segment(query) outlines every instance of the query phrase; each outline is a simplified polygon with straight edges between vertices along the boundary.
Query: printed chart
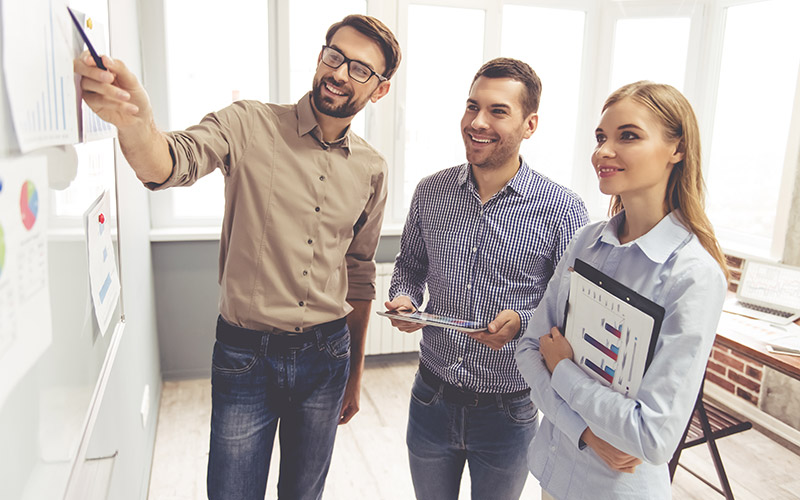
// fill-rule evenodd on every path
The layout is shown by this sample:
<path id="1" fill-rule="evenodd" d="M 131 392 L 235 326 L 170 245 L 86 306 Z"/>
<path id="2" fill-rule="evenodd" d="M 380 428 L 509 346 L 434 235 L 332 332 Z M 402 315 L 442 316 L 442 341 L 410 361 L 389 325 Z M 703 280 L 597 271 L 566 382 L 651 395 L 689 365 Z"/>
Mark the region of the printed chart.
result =
<path id="1" fill-rule="evenodd" d="M 110 193 L 106 190 L 87 210 L 84 216 L 86 230 L 91 292 L 96 318 L 102 334 L 104 335 L 109 325 L 120 294 L 120 282 L 114 252 L 109 218 L 110 210 Z"/>
<path id="2" fill-rule="evenodd" d="M 4 72 L 13 122 L 20 149 L 24 153 L 40 147 L 78 142 L 78 125 L 77 104 L 73 70 L 74 45 L 65 0 L 50 0 L 33 2 L 3 2 L 3 52 Z"/>
<path id="3" fill-rule="evenodd" d="M 26 180 L 22 187 L 20 195 L 20 210 L 22 223 L 26 229 L 30 231 L 33 227 L 35 225 L 39 209 L 39 198 L 38 191 L 32 181 Z"/>
<path id="4" fill-rule="evenodd" d="M 47 185 L 47 161 L 43 155 L 29 155 L 0 162 L 0 406 L 10 391 L 35 363 L 52 341 L 52 330 L 49 293 L 47 231 L 48 224 L 47 197 L 42 195 L 42 189 Z"/>
<path id="5" fill-rule="evenodd" d="M 654 319 L 574 271 L 571 277 L 571 284 L 569 300 L 570 308 L 565 330 L 565 336 L 572 346 L 574 354 L 573 361 L 594 379 L 629 397 L 634 397 L 638 392 L 645 369 Z"/>

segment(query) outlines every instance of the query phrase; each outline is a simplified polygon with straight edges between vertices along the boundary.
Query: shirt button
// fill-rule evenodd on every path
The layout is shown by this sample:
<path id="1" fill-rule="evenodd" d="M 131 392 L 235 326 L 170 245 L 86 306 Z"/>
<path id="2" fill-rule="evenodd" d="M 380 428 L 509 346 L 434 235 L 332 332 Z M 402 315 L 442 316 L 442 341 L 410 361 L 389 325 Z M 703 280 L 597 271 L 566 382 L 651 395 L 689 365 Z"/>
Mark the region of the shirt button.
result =
<path id="1" fill-rule="evenodd" d="M 459 382 L 458 384 L 457 382 L 457 386 L 459 387 L 463 387 L 463 384 Z"/>
<path id="2" fill-rule="evenodd" d="M 307 276 L 308 275 L 308 271 L 307 270 L 303 270 L 302 273 L 303 276 Z"/>
<path id="3" fill-rule="evenodd" d="M 459 357 L 456 359 L 460 362 L 464 361 L 463 360 L 463 357 Z"/>
<path id="4" fill-rule="evenodd" d="M 308 239 L 307 242 L 309 245 L 313 243 L 313 240 L 312 239 Z"/>
<path id="5" fill-rule="evenodd" d="M 551 451 L 555 452 L 556 450 L 556 446 L 551 446 L 550 449 Z"/>
<path id="6" fill-rule="evenodd" d="M 293 329 L 297 332 L 299 332 L 301 330 L 300 327 L 296 327 Z"/>
<path id="7" fill-rule="evenodd" d="M 473 247 L 472 250 L 473 253 L 476 253 L 478 249 L 476 248 L 478 247 Z"/>
<path id="8" fill-rule="evenodd" d="M 325 176 L 323 175 L 322 174 L 319 178 L 320 181 L 324 181 L 325 180 Z"/>
<path id="9" fill-rule="evenodd" d="M 315 207 L 315 212 L 320 212 L 320 207 Z"/>
<path id="10" fill-rule="evenodd" d="M 299 306 L 304 306 L 304 301 L 300 301 L 298 302 Z"/>
<path id="11" fill-rule="evenodd" d="M 471 284 L 467 284 L 466 288 L 469 289 L 473 288 L 472 287 L 472 286 Z"/>

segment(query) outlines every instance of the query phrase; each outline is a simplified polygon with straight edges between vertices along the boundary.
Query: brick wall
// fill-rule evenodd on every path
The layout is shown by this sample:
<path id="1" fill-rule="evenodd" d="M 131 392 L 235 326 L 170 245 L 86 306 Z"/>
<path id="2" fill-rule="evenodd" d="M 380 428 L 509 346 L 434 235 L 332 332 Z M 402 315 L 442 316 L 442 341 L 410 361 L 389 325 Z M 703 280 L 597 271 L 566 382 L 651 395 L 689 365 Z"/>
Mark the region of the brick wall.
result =
<path id="1" fill-rule="evenodd" d="M 758 407 L 764 369 L 763 364 L 728 348 L 715 344 L 709 361 L 706 373 L 706 383 L 712 383 Z"/>
<path id="2" fill-rule="evenodd" d="M 712 383 L 754 405 L 758 407 L 762 380 L 763 380 L 764 366 L 759 362 L 742 354 L 715 343 L 708 364 L 706 375 L 706 383 Z M 736 291 L 744 262 L 741 258 L 727 255 L 727 261 L 731 274 L 731 279 L 729 283 L 729 290 Z"/>

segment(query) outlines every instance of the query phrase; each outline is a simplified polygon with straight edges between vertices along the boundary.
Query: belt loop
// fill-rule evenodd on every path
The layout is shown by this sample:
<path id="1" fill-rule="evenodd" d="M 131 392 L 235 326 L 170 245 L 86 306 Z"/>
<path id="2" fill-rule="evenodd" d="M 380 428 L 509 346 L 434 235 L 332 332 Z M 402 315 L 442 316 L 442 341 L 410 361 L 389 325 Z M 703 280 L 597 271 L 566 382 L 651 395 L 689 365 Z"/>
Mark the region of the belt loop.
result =
<path id="1" fill-rule="evenodd" d="M 495 398 L 497 408 L 501 410 L 505 408 L 504 407 L 506 403 L 502 394 L 496 394 L 496 400 Z"/>
<path id="2" fill-rule="evenodd" d="M 317 326 L 314 330 L 315 334 L 317 347 L 319 351 L 325 350 L 325 336 L 322 328 Z"/>
<path id="3" fill-rule="evenodd" d="M 265 334 L 261 336 L 261 355 L 266 358 L 267 357 L 269 341 L 271 336 L 270 334 Z"/>

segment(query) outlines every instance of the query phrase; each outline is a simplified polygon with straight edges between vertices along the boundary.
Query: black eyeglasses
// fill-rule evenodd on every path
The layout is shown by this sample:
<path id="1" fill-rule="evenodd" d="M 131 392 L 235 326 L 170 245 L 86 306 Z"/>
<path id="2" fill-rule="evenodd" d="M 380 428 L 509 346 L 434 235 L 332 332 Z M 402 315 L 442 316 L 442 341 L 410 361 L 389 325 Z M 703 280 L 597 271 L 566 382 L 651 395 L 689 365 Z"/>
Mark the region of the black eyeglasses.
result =
<path id="1" fill-rule="evenodd" d="M 366 83 L 374 75 L 382 82 L 389 79 L 377 73 L 363 63 L 355 60 L 349 59 L 337 49 L 324 45 L 322 48 L 322 62 L 328 66 L 335 69 L 340 67 L 344 63 L 348 63 L 348 74 L 354 80 L 360 83 Z"/>

